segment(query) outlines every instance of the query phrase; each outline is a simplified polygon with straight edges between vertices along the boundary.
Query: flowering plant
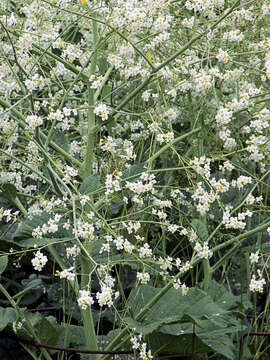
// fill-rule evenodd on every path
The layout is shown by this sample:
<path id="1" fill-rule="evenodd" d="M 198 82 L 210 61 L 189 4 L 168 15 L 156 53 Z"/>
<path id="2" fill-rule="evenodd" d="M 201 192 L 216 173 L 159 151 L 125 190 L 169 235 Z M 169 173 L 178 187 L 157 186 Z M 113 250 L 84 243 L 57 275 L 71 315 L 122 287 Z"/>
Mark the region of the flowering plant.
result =
<path id="1" fill-rule="evenodd" d="M 270 119 L 268 82 L 270 76 L 269 33 L 265 16 L 270 14 L 269 2 L 209 0 L 80 0 L 10 0 L 0 3 L 0 51 L 2 56 L 0 83 L 0 187 L 1 253 L 0 262 L 2 305 L 10 304 L 10 308 L 0 308 L 1 328 L 11 326 L 17 336 L 53 345 L 74 345 L 94 350 L 132 349 L 144 360 L 157 356 L 190 356 L 215 353 L 224 358 L 235 360 L 237 350 L 234 344 L 237 334 L 248 327 L 239 314 L 251 307 L 250 298 L 265 291 L 267 267 L 265 257 L 269 235 L 269 139 Z M 31 314 L 26 308 L 31 304 L 46 305 L 54 303 L 64 313 L 63 321 L 59 324 L 53 315 Z M 11 281 L 10 266 L 20 268 L 29 276 L 20 283 Z M 233 273 L 245 266 L 248 278 L 240 279 Z M 52 360 L 53 352 L 42 349 L 42 357 Z M 226 282 L 234 289 L 230 291 L 224 286 Z M 34 359 L 38 355 L 27 347 Z M 90 356 L 105 359 L 108 355 Z M 241 280 L 241 292 L 236 284 Z M 61 287 L 62 299 L 57 293 Z"/>

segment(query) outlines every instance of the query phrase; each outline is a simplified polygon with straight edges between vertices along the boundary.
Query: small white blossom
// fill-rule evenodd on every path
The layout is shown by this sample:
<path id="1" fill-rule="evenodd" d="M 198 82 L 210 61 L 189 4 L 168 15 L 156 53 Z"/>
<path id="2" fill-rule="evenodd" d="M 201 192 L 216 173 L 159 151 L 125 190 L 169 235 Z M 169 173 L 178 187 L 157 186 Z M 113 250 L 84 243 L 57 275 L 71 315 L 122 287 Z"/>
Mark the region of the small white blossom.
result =
<path id="1" fill-rule="evenodd" d="M 87 290 L 80 290 L 80 296 L 77 300 L 79 307 L 83 310 L 85 310 L 94 303 L 93 297 L 91 296 L 89 291 Z"/>
<path id="2" fill-rule="evenodd" d="M 43 255 L 44 254 L 39 251 L 38 250 L 35 254 L 35 256 L 31 261 L 33 266 L 35 270 L 40 271 L 41 271 L 46 264 L 48 260 L 47 256 Z"/>

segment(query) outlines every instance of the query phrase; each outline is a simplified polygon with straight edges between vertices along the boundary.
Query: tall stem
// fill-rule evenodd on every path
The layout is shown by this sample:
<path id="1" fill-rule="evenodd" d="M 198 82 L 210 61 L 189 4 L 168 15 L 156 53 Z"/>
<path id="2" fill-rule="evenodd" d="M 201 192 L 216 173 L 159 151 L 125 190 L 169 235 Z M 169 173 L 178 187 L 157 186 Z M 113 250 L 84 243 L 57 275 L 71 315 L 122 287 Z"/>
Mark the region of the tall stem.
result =
<path id="1" fill-rule="evenodd" d="M 211 280 L 212 275 L 210 266 L 209 261 L 208 259 L 203 259 L 202 263 L 203 265 L 203 274 L 204 272 L 203 286 L 204 290 L 207 290 L 211 281 Z"/>
<path id="2" fill-rule="evenodd" d="M 95 121 L 94 106 L 95 104 L 94 91 L 95 90 L 91 89 L 89 82 L 88 85 L 88 132 L 86 152 L 84 163 L 84 167 L 83 178 L 85 178 L 91 175 L 92 169 L 92 165 L 94 157 L 95 130 L 94 132 L 93 129 L 95 125 Z M 91 63 L 90 70 L 90 76 L 95 74 L 96 69 L 97 57 L 97 51 L 96 46 L 98 43 L 98 33 L 97 22 L 94 20 L 92 20 L 93 37 L 94 45 L 94 52 Z"/>
<path id="3" fill-rule="evenodd" d="M 91 307 L 89 307 L 85 310 L 81 310 L 84 327 L 84 329 L 88 345 L 91 350 L 97 350 L 98 348 L 95 330 Z M 91 275 L 93 267 L 88 257 L 83 255 L 81 258 L 81 269 L 82 273 L 81 280 L 81 289 L 89 288 L 91 291 Z M 86 250 L 90 255 L 91 251 L 91 244 L 90 240 L 86 240 L 84 245 Z M 99 357 L 96 355 L 91 355 L 91 359 L 95 360 Z"/>
<path id="4" fill-rule="evenodd" d="M 94 158 L 95 132 L 92 130 L 95 125 L 95 121 L 94 106 L 95 104 L 94 89 L 91 89 L 91 86 L 88 82 L 88 131 L 86 153 L 84 161 L 83 170 L 83 177 L 84 179 L 91 175 L 92 171 L 92 166 Z M 90 305 L 86 310 L 82 310 L 82 316 L 87 343 L 91 350 L 97 350 L 98 348 L 97 340 L 93 318 L 92 313 Z M 89 288 L 91 291 L 91 274 L 93 269 L 93 265 L 87 256 L 81 256 L 81 269 L 82 273 L 81 280 L 81 289 Z M 93 56 L 91 60 L 90 71 L 90 76 L 95 74 L 96 69 L 97 57 L 98 31 L 97 23 L 95 19 L 92 20 L 93 40 L 93 46 L 94 52 Z M 86 252 L 90 255 L 91 253 L 91 240 L 86 240 L 84 244 Z M 98 357 L 98 355 L 91 355 L 91 359 L 96 360 Z"/>

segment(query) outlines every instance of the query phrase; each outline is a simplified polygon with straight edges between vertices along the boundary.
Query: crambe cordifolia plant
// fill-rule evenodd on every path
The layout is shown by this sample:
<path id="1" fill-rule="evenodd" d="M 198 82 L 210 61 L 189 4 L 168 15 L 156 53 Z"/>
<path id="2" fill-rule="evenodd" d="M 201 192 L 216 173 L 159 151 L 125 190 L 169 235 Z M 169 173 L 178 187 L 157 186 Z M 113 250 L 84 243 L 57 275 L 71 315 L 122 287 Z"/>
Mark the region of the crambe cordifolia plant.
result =
<path id="1" fill-rule="evenodd" d="M 0 329 L 12 331 L 18 338 L 47 344 L 86 349 L 112 351 L 119 349 L 134 350 L 134 357 L 144 360 L 161 357 L 234 359 L 238 356 L 236 344 L 242 332 L 266 327 L 269 298 L 260 305 L 268 285 L 269 221 L 269 168 L 270 134 L 269 84 L 270 74 L 269 30 L 270 1 L 192 0 L 3 0 L 0 5 L 0 191 L 1 250 L 0 262 L 1 284 Z M 255 347 L 246 346 L 242 359 L 255 359 L 268 350 L 262 342 Z M 38 350 L 25 344 L 25 350 L 34 358 L 55 359 L 57 355 L 49 349 Z M 62 318 L 29 310 L 54 305 L 59 311 Z M 91 359 L 105 360 L 109 354 L 86 355 Z M 253 320 L 248 322 L 245 316 L 247 309 L 253 309 Z"/>

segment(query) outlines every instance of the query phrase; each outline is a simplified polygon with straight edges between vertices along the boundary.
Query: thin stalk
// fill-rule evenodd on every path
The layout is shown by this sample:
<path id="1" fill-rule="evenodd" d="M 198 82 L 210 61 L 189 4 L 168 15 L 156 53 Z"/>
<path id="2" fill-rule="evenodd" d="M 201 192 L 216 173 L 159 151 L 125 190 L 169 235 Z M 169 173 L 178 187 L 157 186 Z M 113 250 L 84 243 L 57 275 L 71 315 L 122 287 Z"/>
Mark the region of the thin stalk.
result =
<path id="1" fill-rule="evenodd" d="M 97 350 L 98 348 L 97 340 L 96 336 L 94 323 L 92 313 L 90 305 L 86 310 L 81 311 L 84 327 L 86 337 L 88 346 L 92 350 Z M 82 273 L 81 278 L 81 288 L 84 289 L 86 288 L 90 290 L 91 288 L 91 274 L 93 270 L 93 264 L 90 262 L 88 257 L 82 256 L 81 259 L 81 269 Z M 86 240 L 84 247 L 87 253 L 91 254 L 91 240 Z M 99 357 L 96 355 L 90 355 L 93 360 Z"/>
<path id="2" fill-rule="evenodd" d="M 208 259 L 203 259 L 202 263 L 203 265 L 203 274 L 204 272 L 203 286 L 204 290 L 207 290 L 209 286 L 211 281 L 212 275 L 210 264 Z"/>
<path id="3" fill-rule="evenodd" d="M 94 108 L 95 104 L 94 93 L 94 89 L 92 89 L 89 82 L 87 83 L 88 90 L 88 136 L 87 140 L 86 153 L 83 166 L 83 178 L 86 178 L 91 175 L 92 171 L 92 167 L 94 156 L 95 134 L 92 129 L 95 125 L 95 119 Z M 86 310 L 82 310 L 82 316 L 84 328 L 85 333 L 88 345 L 92 350 L 98 350 L 97 338 L 92 314 L 91 306 L 88 306 Z M 82 272 L 81 281 L 81 288 L 83 289 L 88 288 L 91 292 L 91 275 L 93 270 L 93 266 L 92 262 L 90 262 L 88 257 L 81 256 L 81 268 Z M 97 62 L 97 45 L 99 41 L 97 21 L 96 23 L 95 16 L 92 21 L 92 25 L 94 45 L 94 53 L 91 60 L 90 71 L 90 76 L 95 74 Z M 87 239 L 84 244 L 85 250 L 87 255 L 91 256 L 91 240 Z M 95 360 L 98 359 L 98 355 L 91 355 L 91 359 Z"/>
<path id="4" fill-rule="evenodd" d="M 91 88 L 89 83 L 87 84 L 88 90 L 88 136 L 87 140 L 86 153 L 84 161 L 84 167 L 83 178 L 90 176 L 92 171 L 92 165 L 94 157 L 95 131 L 94 133 L 92 129 L 95 125 L 95 119 L 94 108 L 95 104 L 94 93 L 94 89 Z M 91 63 L 90 68 L 90 76 L 95 74 L 96 69 L 97 57 L 97 50 L 96 46 L 98 43 L 98 31 L 97 22 L 94 20 L 92 20 L 93 35 L 94 41 L 94 52 Z"/>
<path id="5" fill-rule="evenodd" d="M 169 143 L 165 145 L 158 151 L 147 160 L 146 159 L 146 163 L 150 163 L 157 158 L 164 152 L 168 149 L 173 145 L 187 137 L 196 133 L 200 131 L 201 129 L 201 127 L 194 129 L 189 132 L 178 137 L 173 140 Z"/>
<path id="6" fill-rule="evenodd" d="M 9 110 L 13 113 L 14 117 L 22 129 L 26 129 L 27 124 L 25 122 L 25 117 L 22 113 L 18 111 L 9 103 L 1 98 L 0 99 L 0 105 Z M 51 140 L 50 145 L 54 150 L 60 154 L 67 160 L 71 163 L 78 168 L 80 168 L 81 164 L 78 160 L 74 158 L 67 152 L 62 149 L 62 148 L 52 141 Z M 47 140 L 47 136 L 41 131 L 40 130 L 40 135 L 43 140 Z"/>
<path id="7" fill-rule="evenodd" d="M 239 243 L 237 243 L 228 251 L 227 252 L 227 253 L 211 267 L 211 273 L 213 274 L 224 262 L 228 258 L 234 254 L 236 250 L 239 246 Z"/>

